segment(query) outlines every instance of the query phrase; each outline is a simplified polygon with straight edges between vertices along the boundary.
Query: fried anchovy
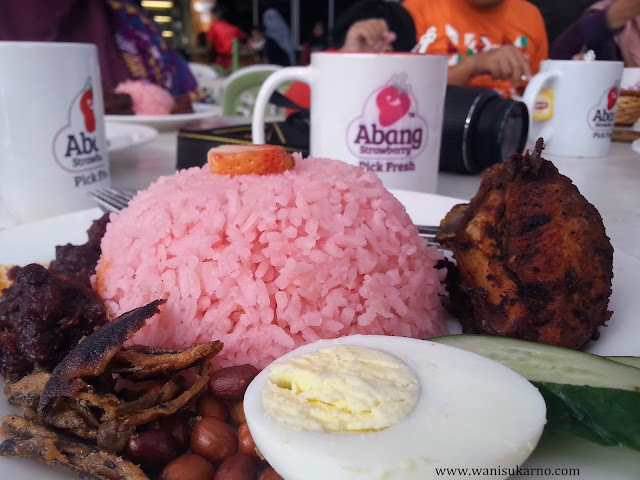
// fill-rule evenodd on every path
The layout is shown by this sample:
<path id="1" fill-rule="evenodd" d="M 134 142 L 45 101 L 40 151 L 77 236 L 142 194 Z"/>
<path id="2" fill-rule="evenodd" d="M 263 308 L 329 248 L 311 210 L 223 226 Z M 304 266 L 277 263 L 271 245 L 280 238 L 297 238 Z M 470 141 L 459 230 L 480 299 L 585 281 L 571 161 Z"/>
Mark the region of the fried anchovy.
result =
<path id="1" fill-rule="evenodd" d="M 45 371 L 28 375 L 15 382 L 7 382 L 5 385 L 5 392 L 8 398 L 10 404 L 23 408 L 37 409 L 42 392 L 51 375 Z"/>
<path id="2" fill-rule="evenodd" d="M 199 364 L 203 361 L 219 353 L 223 346 L 222 342 L 215 341 L 195 345 L 175 351 L 168 351 L 164 349 L 158 349 L 136 345 L 124 349 L 116 353 L 109 366 L 110 371 L 130 380 L 140 381 L 169 375 Z"/>
<path id="3" fill-rule="evenodd" d="M 87 385 L 81 378 L 99 376 L 105 369 L 112 358 L 120 349 L 125 342 L 144 325 L 146 320 L 159 312 L 158 306 L 163 304 L 165 300 L 156 300 L 146 305 L 135 309 L 122 315 L 112 322 L 96 330 L 80 342 L 55 368 L 43 391 L 38 408 L 38 412 L 43 418 L 47 415 L 58 398 L 72 395 Z"/>
<path id="4" fill-rule="evenodd" d="M 98 446 L 107 451 L 118 452 L 125 448 L 129 437 L 136 426 L 147 424 L 161 417 L 171 415 L 181 410 L 187 406 L 196 398 L 209 382 L 211 366 L 210 362 L 206 361 L 200 365 L 194 381 L 190 388 L 171 400 L 157 404 L 138 412 L 131 412 L 129 416 L 119 417 L 103 422 L 98 429 L 97 442 Z"/>
<path id="5" fill-rule="evenodd" d="M 140 468 L 116 455 L 110 454 L 95 447 L 89 446 L 60 435 L 44 426 L 37 424 L 18 416 L 4 416 L 3 420 L 2 431 L 3 440 L 0 444 L 0 456 L 15 456 L 35 459 L 51 465 L 60 465 L 101 480 L 149 480 Z"/>

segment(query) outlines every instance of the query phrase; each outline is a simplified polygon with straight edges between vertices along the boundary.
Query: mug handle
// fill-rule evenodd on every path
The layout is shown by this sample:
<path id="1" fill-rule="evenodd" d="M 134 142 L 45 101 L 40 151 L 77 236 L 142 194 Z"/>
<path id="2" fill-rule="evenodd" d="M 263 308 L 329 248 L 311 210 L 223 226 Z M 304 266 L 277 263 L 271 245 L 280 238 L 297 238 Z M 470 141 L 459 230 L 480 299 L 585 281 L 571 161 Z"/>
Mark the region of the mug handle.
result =
<path id="1" fill-rule="evenodd" d="M 312 71 L 311 67 L 287 67 L 272 73 L 263 83 L 256 98 L 252 118 L 252 140 L 254 144 L 265 144 L 265 120 L 266 108 L 270 98 L 279 85 L 289 81 L 299 81 L 310 84 L 311 80 Z"/>
<path id="2" fill-rule="evenodd" d="M 522 102 L 526 104 L 529 115 L 529 133 L 528 138 L 530 142 L 535 142 L 539 137 L 543 137 L 546 142 L 550 140 L 553 135 L 553 129 L 549 123 L 540 129 L 535 129 L 534 124 L 541 122 L 533 119 L 536 100 L 541 91 L 548 82 L 561 76 L 561 73 L 556 71 L 540 72 L 534 76 L 529 83 L 526 88 L 523 95 Z M 546 123 L 549 120 L 544 120 Z"/>

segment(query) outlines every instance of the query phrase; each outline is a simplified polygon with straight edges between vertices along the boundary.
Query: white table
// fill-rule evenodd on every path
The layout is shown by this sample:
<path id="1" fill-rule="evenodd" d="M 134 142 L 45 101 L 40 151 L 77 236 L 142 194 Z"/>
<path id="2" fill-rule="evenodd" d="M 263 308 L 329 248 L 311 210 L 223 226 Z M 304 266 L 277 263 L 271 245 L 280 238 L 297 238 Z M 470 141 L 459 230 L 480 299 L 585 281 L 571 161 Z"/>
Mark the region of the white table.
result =
<path id="1" fill-rule="evenodd" d="M 608 158 L 578 158 L 544 157 L 553 161 L 561 173 L 571 178 L 586 198 L 598 208 L 604 220 L 607 232 L 616 248 L 622 250 L 640 260 L 640 156 L 631 150 L 630 144 L 613 142 Z M 143 145 L 112 153 L 110 157 L 112 180 L 114 187 L 134 189 L 143 189 L 160 176 L 174 173 L 176 168 L 177 132 L 161 133 L 155 140 Z M 439 173 L 438 194 L 465 199 L 471 198 L 476 192 L 481 180 L 479 175 L 470 176 L 447 173 Z M 217 120 L 221 126 L 248 123 L 246 118 L 222 118 Z"/>

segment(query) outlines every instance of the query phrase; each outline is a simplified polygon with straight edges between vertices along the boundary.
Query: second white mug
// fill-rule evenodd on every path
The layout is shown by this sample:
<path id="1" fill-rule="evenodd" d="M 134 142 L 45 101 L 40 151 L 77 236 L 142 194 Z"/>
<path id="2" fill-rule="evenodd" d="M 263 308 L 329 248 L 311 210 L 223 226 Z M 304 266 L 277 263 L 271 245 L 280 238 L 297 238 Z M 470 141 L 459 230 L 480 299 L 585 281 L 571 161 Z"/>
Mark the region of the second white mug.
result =
<path id="1" fill-rule="evenodd" d="M 378 174 L 387 188 L 432 192 L 436 190 L 443 113 L 447 74 L 447 60 L 445 56 L 402 53 L 358 53 L 321 52 L 312 54 L 311 66 L 286 68 L 273 73 L 264 83 L 257 98 L 253 115 L 253 143 L 265 143 L 264 120 L 266 105 L 274 90 L 284 82 L 301 81 L 311 86 L 311 127 L 310 152 L 313 156 L 332 158 L 363 167 Z"/>
<path id="2" fill-rule="evenodd" d="M 608 154 L 613 129 L 621 76 L 623 71 L 623 62 L 613 61 L 544 60 L 541 64 L 540 72 L 531 79 L 523 95 L 523 101 L 529 110 L 530 118 L 529 141 L 533 143 L 539 136 L 545 139 L 545 152 L 550 155 L 588 157 L 602 157 Z"/>

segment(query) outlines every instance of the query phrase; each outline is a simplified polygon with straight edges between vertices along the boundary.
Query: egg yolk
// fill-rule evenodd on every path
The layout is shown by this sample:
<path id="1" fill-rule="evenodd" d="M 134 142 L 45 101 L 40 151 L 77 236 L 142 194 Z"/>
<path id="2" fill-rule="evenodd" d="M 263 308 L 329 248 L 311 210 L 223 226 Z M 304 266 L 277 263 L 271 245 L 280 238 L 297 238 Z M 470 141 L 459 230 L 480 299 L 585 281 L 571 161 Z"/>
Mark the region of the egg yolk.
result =
<path id="1" fill-rule="evenodd" d="M 399 359 L 382 351 L 356 346 L 333 346 L 292 358 L 269 367 L 267 383 L 262 393 L 262 404 L 267 414 L 280 423 L 297 430 L 351 433 L 373 432 L 388 428 L 405 418 L 416 406 L 420 392 L 419 382 L 413 371 Z"/>

